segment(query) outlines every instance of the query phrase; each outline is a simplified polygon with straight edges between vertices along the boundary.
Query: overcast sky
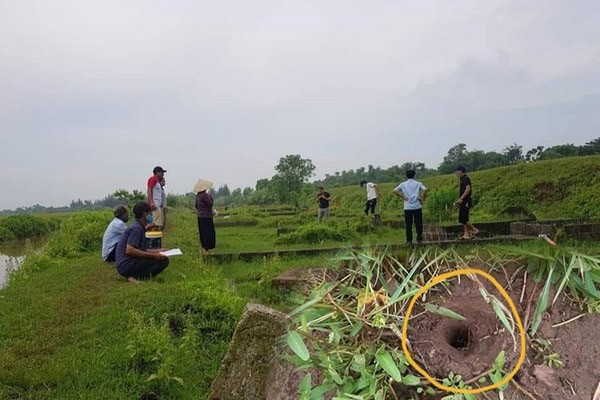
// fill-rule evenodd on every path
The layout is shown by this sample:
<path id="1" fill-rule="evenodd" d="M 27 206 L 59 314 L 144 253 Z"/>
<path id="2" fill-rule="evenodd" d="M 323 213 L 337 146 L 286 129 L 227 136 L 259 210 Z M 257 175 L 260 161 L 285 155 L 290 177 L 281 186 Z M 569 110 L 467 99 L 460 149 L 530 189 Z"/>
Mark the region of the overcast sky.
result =
<path id="1" fill-rule="evenodd" d="M 165 167 L 168 193 L 187 193 L 199 177 L 234 187 L 254 186 L 258 179 L 272 176 L 279 158 L 292 153 L 313 160 L 318 175 L 372 165 L 384 167 L 419 160 L 434 169 L 452 146 L 463 141 L 472 150 L 498 151 L 515 142 L 527 150 L 535 146 L 569 143 L 580 145 L 600 136 L 600 2 L 596 0 L 528 0 L 312 1 L 256 0 L 252 1 L 54 0 L 0 0 L 0 209 L 39 204 L 50 206 L 68 205 L 72 199 L 99 199 L 119 188 L 143 190 L 155 164 Z"/>

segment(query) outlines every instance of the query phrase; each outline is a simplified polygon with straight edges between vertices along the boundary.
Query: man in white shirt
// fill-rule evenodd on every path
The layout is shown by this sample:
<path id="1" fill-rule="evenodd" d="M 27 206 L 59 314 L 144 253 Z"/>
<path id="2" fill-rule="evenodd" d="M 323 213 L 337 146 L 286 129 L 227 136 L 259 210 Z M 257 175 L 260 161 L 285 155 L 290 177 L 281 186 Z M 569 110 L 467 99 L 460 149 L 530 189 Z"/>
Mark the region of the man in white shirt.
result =
<path id="1" fill-rule="evenodd" d="M 103 235 L 102 254 L 102 259 L 107 262 L 115 262 L 115 252 L 117 244 L 122 234 L 127 228 L 128 215 L 129 215 L 128 209 L 124 205 L 119 205 L 113 208 L 113 213 L 115 217 L 108 226 Z"/>
<path id="2" fill-rule="evenodd" d="M 162 193 L 162 211 L 163 223 L 159 228 L 160 230 L 164 230 L 166 229 L 167 219 L 167 198 L 166 193 L 164 189 L 166 182 L 164 177 L 162 177 L 159 181 Z"/>
<path id="3" fill-rule="evenodd" d="M 422 214 L 422 205 L 426 195 L 427 189 L 422 183 L 414 179 L 416 172 L 413 170 L 407 170 L 406 173 L 407 180 L 399 185 L 394 190 L 394 194 L 400 197 L 404 200 L 404 209 L 406 233 L 406 240 L 408 244 L 411 244 L 413 239 L 412 230 L 413 220 L 416 228 L 417 241 L 418 243 L 422 242 L 423 225 Z"/>
<path id="4" fill-rule="evenodd" d="M 365 214 L 368 215 L 369 211 L 373 214 L 375 214 L 375 207 L 377 203 L 377 200 L 380 195 L 379 189 L 377 184 L 364 180 L 360 182 L 360 187 L 366 187 L 367 199 L 365 206 Z"/>

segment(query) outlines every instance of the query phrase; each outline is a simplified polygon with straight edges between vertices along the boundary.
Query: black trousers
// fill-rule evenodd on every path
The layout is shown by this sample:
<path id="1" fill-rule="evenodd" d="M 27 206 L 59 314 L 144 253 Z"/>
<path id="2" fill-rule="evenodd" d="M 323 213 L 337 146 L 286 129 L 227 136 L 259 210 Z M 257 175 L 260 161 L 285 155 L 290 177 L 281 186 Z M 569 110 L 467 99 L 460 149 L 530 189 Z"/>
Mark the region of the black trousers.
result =
<path id="1" fill-rule="evenodd" d="M 375 212 L 375 207 L 377 203 L 377 199 L 376 199 L 367 200 L 367 201 L 365 205 L 365 209 L 364 213 L 368 215 L 370 209 L 371 214 L 374 214 Z"/>
<path id="2" fill-rule="evenodd" d="M 104 261 L 107 262 L 115 262 L 116 258 L 116 249 L 117 245 L 115 243 L 115 245 L 107 257 L 108 258 Z"/>
<path id="3" fill-rule="evenodd" d="M 121 275 L 127 277 L 133 277 L 137 279 L 142 279 L 151 278 L 157 275 L 165 269 L 169 264 L 169 258 L 159 260 L 146 258 L 139 258 L 141 259 L 136 259 L 135 263 L 125 268 L 119 267 L 118 270 Z"/>
<path id="4" fill-rule="evenodd" d="M 405 221 L 406 233 L 406 242 L 411 243 L 413 239 L 413 234 L 412 229 L 413 221 L 416 228 L 417 242 L 421 242 L 422 240 L 423 228 L 422 209 L 415 210 L 404 210 Z"/>
<path id="5" fill-rule="evenodd" d="M 197 217 L 200 242 L 203 249 L 208 250 L 214 249 L 216 246 L 216 235 L 213 221 L 213 217 Z"/>

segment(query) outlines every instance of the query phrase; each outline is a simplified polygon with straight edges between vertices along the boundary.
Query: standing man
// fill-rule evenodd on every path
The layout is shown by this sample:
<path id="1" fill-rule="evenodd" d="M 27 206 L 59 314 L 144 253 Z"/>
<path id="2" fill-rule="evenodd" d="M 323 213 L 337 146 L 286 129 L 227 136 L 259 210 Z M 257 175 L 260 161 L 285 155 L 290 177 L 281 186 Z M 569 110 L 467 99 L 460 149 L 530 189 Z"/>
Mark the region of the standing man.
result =
<path id="1" fill-rule="evenodd" d="M 153 175 L 148 179 L 147 186 L 147 202 L 151 208 L 154 218 L 154 224 L 157 230 L 162 230 L 164 225 L 163 206 L 163 189 L 159 182 L 167 171 L 157 165 L 153 170 Z"/>
<path id="2" fill-rule="evenodd" d="M 377 200 L 380 196 L 378 185 L 374 183 L 364 180 L 360 182 L 360 187 L 366 187 L 367 199 L 365 206 L 365 214 L 368 215 L 370 209 L 371 214 L 375 214 L 375 209 L 377 202 Z"/>
<path id="3" fill-rule="evenodd" d="M 166 183 L 164 176 L 159 180 L 160 187 L 161 185 L 162 197 L 162 208 L 163 224 L 160 230 L 162 230 L 166 229 L 167 219 L 167 198 L 166 193 L 164 189 L 164 187 Z"/>
<path id="4" fill-rule="evenodd" d="M 110 223 L 104 233 L 102 245 L 102 259 L 106 262 L 114 262 L 115 260 L 116 248 L 119 240 L 124 231 L 127 229 L 127 223 L 129 215 L 128 209 L 122 205 L 118 205 L 113 208 L 114 219 Z"/>
<path id="5" fill-rule="evenodd" d="M 131 226 L 129 226 L 121 236 L 116 248 L 116 264 L 118 273 L 127 278 L 129 282 L 138 283 L 139 279 L 151 278 L 157 275 L 165 269 L 169 264 L 169 259 L 160 252 L 166 249 L 148 249 L 145 236 L 147 225 L 151 223 L 153 218 L 151 209 L 149 203 L 141 201 L 135 204 L 133 210 L 136 220 Z"/>
<path id="6" fill-rule="evenodd" d="M 469 221 L 469 215 L 472 204 L 472 186 L 470 178 L 466 175 L 466 169 L 464 165 L 458 165 L 455 171 L 455 175 L 459 177 L 459 197 L 455 204 L 459 209 L 459 215 L 458 219 L 459 223 L 463 224 L 464 232 L 460 239 L 465 240 L 469 240 L 476 236 L 480 232 Z"/>
<path id="7" fill-rule="evenodd" d="M 319 223 L 328 218 L 329 212 L 330 194 L 325 191 L 323 187 L 319 187 L 318 190 L 317 199 L 316 199 L 319 204 L 318 217 L 318 221 Z"/>
<path id="8" fill-rule="evenodd" d="M 416 229 L 417 243 L 421 243 L 423 231 L 422 206 L 426 195 L 427 189 L 422 183 L 414 179 L 416 172 L 412 169 L 406 171 L 407 180 L 396 187 L 393 192 L 399 197 L 404 200 L 404 210 L 406 234 L 406 240 L 408 244 L 411 244 L 413 239 L 412 230 L 413 220 Z"/>

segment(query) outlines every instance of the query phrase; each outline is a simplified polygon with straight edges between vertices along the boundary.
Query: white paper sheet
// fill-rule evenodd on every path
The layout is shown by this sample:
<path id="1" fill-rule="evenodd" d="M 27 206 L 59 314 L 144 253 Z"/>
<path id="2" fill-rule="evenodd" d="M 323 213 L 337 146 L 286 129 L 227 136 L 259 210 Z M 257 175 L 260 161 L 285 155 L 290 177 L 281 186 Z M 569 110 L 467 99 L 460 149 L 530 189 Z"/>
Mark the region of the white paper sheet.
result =
<path id="1" fill-rule="evenodd" d="M 159 253 L 166 256 L 168 256 L 167 257 L 179 255 L 182 255 L 181 249 L 177 248 L 176 249 L 172 249 L 167 251 L 161 252 Z"/>

